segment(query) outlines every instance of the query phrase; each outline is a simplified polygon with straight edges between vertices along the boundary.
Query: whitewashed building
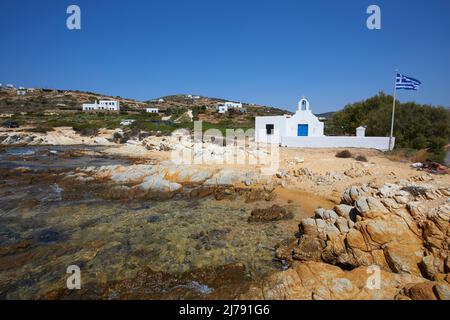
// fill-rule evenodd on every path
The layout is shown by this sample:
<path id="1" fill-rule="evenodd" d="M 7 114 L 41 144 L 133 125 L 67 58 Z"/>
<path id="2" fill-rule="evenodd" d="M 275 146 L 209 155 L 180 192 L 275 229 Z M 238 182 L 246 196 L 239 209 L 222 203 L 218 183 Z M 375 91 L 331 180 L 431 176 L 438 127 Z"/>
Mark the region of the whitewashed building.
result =
<path id="1" fill-rule="evenodd" d="M 271 136 L 275 134 L 275 129 L 279 134 L 279 138 L 278 142 L 281 142 L 281 137 L 297 137 L 301 136 L 306 137 L 324 137 L 324 124 L 311 112 L 308 100 L 303 97 L 298 104 L 298 111 L 293 115 L 274 116 L 262 117 L 256 117 L 256 129 L 258 133 L 258 138 L 261 140 L 267 139 Z"/>
<path id="2" fill-rule="evenodd" d="M 83 104 L 82 107 L 83 111 L 120 111 L 120 102 L 115 100 L 100 100 L 98 103 L 97 101 L 93 104 Z"/>
<path id="3" fill-rule="evenodd" d="M 19 88 L 16 92 L 18 96 L 22 96 L 26 95 L 27 91 L 25 89 L 21 89 Z"/>
<path id="4" fill-rule="evenodd" d="M 231 109 L 229 108 L 241 109 L 243 107 L 242 104 L 242 103 L 229 102 L 225 102 L 224 104 L 227 108 Z"/>
<path id="5" fill-rule="evenodd" d="M 298 109 L 294 115 L 259 117 L 255 117 L 255 141 L 265 143 L 275 143 L 285 147 L 322 148 L 339 148 L 343 147 L 352 148 L 370 148 L 382 150 L 389 150 L 394 147 L 389 145 L 389 137 L 365 137 L 365 127 L 360 127 L 357 129 L 356 136 L 324 136 L 324 124 L 311 112 L 308 99 L 302 98 L 298 104 Z"/>
<path id="6" fill-rule="evenodd" d="M 229 102 L 225 102 L 225 103 L 218 106 L 217 107 L 218 112 L 222 114 L 228 112 L 229 109 L 235 109 L 242 110 L 243 106 L 242 107 L 242 103 Z"/>
<path id="7" fill-rule="evenodd" d="M 227 111 L 228 113 L 228 107 L 224 105 L 219 105 L 217 108 L 219 113 L 222 114 L 226 113 Z"/>
<path id="8" fill-rule="evenodd" d="M 159 109 L 157 108 L 146 108 L 146 112 L 149 113 L 157 113 L 155 114 L 159 113 Z"/>

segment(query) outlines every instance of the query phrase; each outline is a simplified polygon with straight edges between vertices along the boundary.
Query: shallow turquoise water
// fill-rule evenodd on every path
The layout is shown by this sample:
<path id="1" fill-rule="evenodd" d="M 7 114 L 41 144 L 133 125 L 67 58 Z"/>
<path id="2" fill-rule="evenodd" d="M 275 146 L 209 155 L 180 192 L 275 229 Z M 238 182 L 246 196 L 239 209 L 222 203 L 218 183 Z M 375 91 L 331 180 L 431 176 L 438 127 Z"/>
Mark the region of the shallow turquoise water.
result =
<path id="1" fill-rule="evenodd" d="M 256 207 L 267 207 L 267 203 L 246 203 L 242 200 L 228 201 L 217 201 L 211 198 L 161 201 L 130 200 L 125 202 L 102 199 L 90 192 L 90 186 L 80 189 L 66 191 L 58 182 L 57 175 L 36 174 L 36 178 L 29 178 L 34 172 L 17 175 L 5 174 L 0 183 L 0 299 L 27 299 L 46 298 L 54 292 L 61 292 L 55 298 L 66 298 L 65 284 L 67 266 L 74 265 L 80 266 L 85 291 L 77 293 L 79 298 L 123 298 L 123 289 L 116 289 L 105 295 L 103 292 L 113 284 L 122 288 L 122 283 L 134 283 L 133 293 L 145 297 L 158 297 L 159 292 L 163 297 L 178 298 L 180 290 L 189 297 L 201 298 L 227 286 L 227 281 L 218 282 L 188 276 L 192 272 L 238 264 L 245 266 L 245 270 L 239 277 L 255 280 L 268 273 L 275 271 L 278 265 L 272 261 L 276 244 L 292 235 L 286 221 L 254 224 L 246 222 L 251 211 Z M 72 159 L 61 159 L 42 165 L 45 157 L 32 159 L 37 171 L 58 168 L 73 168 Z M 162 272 L 168 277 L 161 280 L 137 280 L 142 272 L 147 273 Z M 30 156 L 29 149 L 8 150 L 7 154 L 25 158 Z M 149 294 L 148 283 L 157 282 Z M 170 278 L 181 276 L 176 282 Z M 3 174 L 11 171 L 3 169 Z M 93 159 L 86 162 L 91 165 Z"/>

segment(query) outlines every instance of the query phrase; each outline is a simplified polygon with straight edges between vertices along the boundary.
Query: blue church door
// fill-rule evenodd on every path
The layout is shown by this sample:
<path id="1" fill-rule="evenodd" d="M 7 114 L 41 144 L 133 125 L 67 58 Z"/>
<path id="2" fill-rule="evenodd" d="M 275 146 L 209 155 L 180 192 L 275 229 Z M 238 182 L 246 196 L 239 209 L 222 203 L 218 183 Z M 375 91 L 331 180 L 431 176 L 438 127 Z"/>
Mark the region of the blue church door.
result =
<path id="1" fill-rule="evenodd" d="M 298 136 L 308 136 L 308 125 L 306 124 L 299 124 L 298 127 Z"/>

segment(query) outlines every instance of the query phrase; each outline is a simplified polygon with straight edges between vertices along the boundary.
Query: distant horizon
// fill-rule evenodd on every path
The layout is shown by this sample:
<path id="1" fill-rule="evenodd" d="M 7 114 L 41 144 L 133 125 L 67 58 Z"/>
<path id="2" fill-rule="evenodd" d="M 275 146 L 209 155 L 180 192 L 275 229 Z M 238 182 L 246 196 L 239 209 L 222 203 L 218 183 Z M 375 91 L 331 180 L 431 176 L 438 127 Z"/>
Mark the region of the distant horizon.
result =
<path id="1" fill-rule="evenodd" d="M 75 2 L 48 0 L 39 1 L 26 0 L 19 2 L 4 2 L 0 14 L 0 28 L 7 31 L 2 34 L 5 45 L 0 52 L 0 76 L 17 86 L 77 90 L 144 101 L 175 94 L 193 94 L 274 107 L 294 112 L 300 97 L 305 96 L 310 100 L 312 111 L 317 114 L 338 111 L 346 105 L 372 97 L 382 91 L 392 96 L 395 70 L 422 81 L 423 85 L 415 92 L 397 92 L 398 101 L 450 108 L 450 44 L 448 40 L 450 28 L 450 4 L 449 0 L 417 1 L 375 1 L 381 9 L 381 30 L 369 30 L 366 26 L 368 1 L 350 0 L 346 2 L 319 0 L 313 3 L 289 0 L 279 1 L 240 1 L 236 0 L 220 1 L 194 0 L 188 3 L 179 0 L 111 2 L 79 0 Z M 66 28 L 67 8 L 71 3 L 81 7 L 81 30 L 70 30 Z"/>

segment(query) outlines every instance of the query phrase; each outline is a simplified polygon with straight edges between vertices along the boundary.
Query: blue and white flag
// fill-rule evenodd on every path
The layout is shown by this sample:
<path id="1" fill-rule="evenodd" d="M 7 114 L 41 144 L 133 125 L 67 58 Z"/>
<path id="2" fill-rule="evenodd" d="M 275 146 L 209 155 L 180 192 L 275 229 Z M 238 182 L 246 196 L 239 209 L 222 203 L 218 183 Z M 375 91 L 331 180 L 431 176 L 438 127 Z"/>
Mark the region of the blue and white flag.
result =
<path id="1" fill-rule="evenodd" d="M 412 90 L 416 90 L 420 87 L 421 83 L 420 81 L 415 79 L 398 73 L 396 79 L 396 89 Z"/>

